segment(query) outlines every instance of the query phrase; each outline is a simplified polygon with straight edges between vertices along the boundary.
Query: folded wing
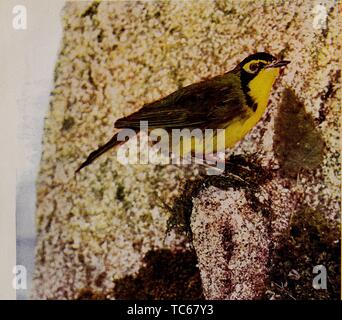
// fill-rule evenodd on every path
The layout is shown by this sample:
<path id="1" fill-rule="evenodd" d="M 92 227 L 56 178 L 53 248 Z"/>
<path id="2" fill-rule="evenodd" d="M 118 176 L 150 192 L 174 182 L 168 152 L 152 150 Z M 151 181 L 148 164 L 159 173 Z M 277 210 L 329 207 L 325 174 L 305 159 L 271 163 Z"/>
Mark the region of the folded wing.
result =
<path id="1" fill-rule="evenodd" d="M 120 119 L 116 121 L 114 126 L 117 128 L 126 128 L 139 129 L 140 125 L 140 121 L 148 121 L 149 129 L 158 128 L 170 129 L 195 128 L 201 129 L 210 128 L 214 129 L 220 127 L 220 124 L 224 124 L 237 117 L 244 117 L 246 112 L 246 106 L 245 99 L 240 84 L 239 78 L 234 74 L 229 73 L 205 81 L 187 86 L 155 102 L 145 105 L 138 111 L 126 117 Z"/>

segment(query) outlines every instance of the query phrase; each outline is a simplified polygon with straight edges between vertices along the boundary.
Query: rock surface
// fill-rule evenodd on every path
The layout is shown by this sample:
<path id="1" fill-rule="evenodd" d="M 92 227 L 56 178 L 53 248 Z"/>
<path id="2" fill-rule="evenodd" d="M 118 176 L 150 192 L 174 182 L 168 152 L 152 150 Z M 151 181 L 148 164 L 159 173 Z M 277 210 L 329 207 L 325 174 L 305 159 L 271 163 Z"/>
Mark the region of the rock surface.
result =
<path id="1" fill-rule="evenodd" d="M 206 299 L 255 299 L 261 297 L 265 291 L 267 278 L 267 265 L 269 258 L 269 236 L 265 219 L 249 207 L 243 191 L 231 190 L 224 191 L 214 187 L 211 187 L 199 194 L 198 198 L 194 200 L 194 210 L 192 218 L 193 242 L 198 258 L 204 292 Z"/>
<path id="2" fill-rule="evenodd" d="M 290 87 L 311 119 L 325 146 L 321 164 L 307 172 L 299 170 L 294 177 L 281 177 L 290 181 L 287 186 L 276 183 L 279 188 L 272 197 L 281 199 L 294 189 L 305 207 L 305 218 L 313 211 L 317 222 L 327 221 L 334 226 L 339 225 L 340 211 L 340 142 L 339 137 L 340 93 L 340 24 L 338 4 L 333 1 L 322 1 L 328 17 L 324 28 L 315 25 L 314 3 L 310 1 L 272 2 L 208 1 L 134 2 L 77 2 L 67 2 L 63 14 L 64 35 L 55 72 L 55 86 L 51 94 L 50 110 L 46 118 L 41 166 L 37 182 L 37 243 L 33 298 L 45 299 L 104 298 L 112 299 L 118 296 L 116 288 L 120 287 L 120 296 L 124 296 L 121 280 L 130 277 L 134 283 L 142 283 L 134 278 L 146 279 L 146 260 L 154 251 L 169 250 L 171 259 L 178 252 L 191 251 L 191 244 L 182 235 L 172 234 L 165 238 L 169 210 L 184 180 L 198 177 L 198 168 L 183 168 L 172 166 L 138 165 L 125 166 L 120 164 L 111 151 L 74 178 L 74 171 L 89 153 L 107 140 L 113 133 L 113 121 L 138 109 L 145 103 L 153 101 L 191 83 L 228 71 L 249 54 L 260 50 L 285 56 L 291 63 L 274 88 L 267 113 L 256 127 L 232 152 L 239 154 L 256 153 L 263 166 L 270 171 L 277 170 L 287 159 L 275 157 L 273 141 L 283 141 L 284 133 L 277 134 L 275 122 L 284 87 Z M 271 298 L 289 298 L 277 291 L 286 291 L 288 261 L 299 261 L 304 252 L 297 252 L 298 241 L 315 242 L 323 250 L 318 258 L 312 253 L 307 261 L 314 264 L 326 261 L 325 248 L 329 247 L 329 270 L 335 270 L 334 253 L 339 243 L 329 246 L 338 240 L 330 228 L 319 229 L 309 221 L 311 233 L 298 235 L 291 226 L 292 206 L 275 212 L 271 220 L 272 237 L 262 224 L 256 233 L 251 228 L 237 230 L 238 203 L 233 202 L 231 208 L 236 213 L 226 221 L 232 227 L 235 250 L 228 266 L 248 252 L 238 250 L 245 242 L 237 243 L 245 229 L 247 238 L 243 238 L 259 256 L 246 261 L 249 265 L 258 260 L 258 274 L 265 274 L 265 258 L 273 251 L 265 245 L 276 236 L 280 245 L 286 239 L 294 240 L 281 252 L 292 251 L 298 254 L 297 258 L 281 256 L 271 261 L 285 262 L 281 273 L 272 278 L 277 287 L 269 289 Z M 206 295 L 224 298 L 252 298 L 260 296 L 262 284 L 252 282 L 249 286 L 236 283 L 233 290 L 225 288 L 222 279 L 211 285 L 208 275 L 207 255 L 199 254 L 200 264 Z M 196 251 L 200 252 L 201 217 L 214 220 L 199 198 L 196 203 L 196 214 L 193 218 Z M 216 204 L 221 197 L 224 204 L 243 191 L 218 191 L 210 194 L 208 200 Z M 232 245 L 221 243 L 211 228 L 219 265 L 217 269 L 228 267 L 218 249 Z M 187 275 L 190 284 L 197 279 L 196 259 L 192 259 L 191 269 L 179 274 Z M 247 210 L 241 218 L 244 224 L 248 216 L 258 223 L 266 219 Z M 294 285 L 292 294 L 298 292 L 297 298 L 312 297 Z M 162 286 L 157 293 L 145 293 L 150 298 L 163 298 Z M 177 265 L 177 270 L 186 269 L 189 261 L 185 259 L 185 263 Z M 233 271 L 240 277 L 245 272 L 242 266 Z M 261 246 L 257 248 L 251 239 L 257 235 Z M 323 234 L 332 235 L 322 248 Z M 320 293 L 319 298 L 328 298 L 335 293 L 329 293 Z M 309 279 L 310 274 L 299 271 L 302 279 Z M 132 292 L 129 297 L 139 296 L 139 292 Z M 320 240 L 313 238 L 317 232 L 321 235 Z M 296 227 L 304 224 L 296 218 Z M 291 269 L 299 268 L 292 262 Z"/>
<path id="3" fill-rule="evenodd" d="M 284 227 L 286 228 L 291 215 L 298 208 L 298 194 L 283 186 L 285 181 L 282 179 L 276 178 L 265 184 L 255 194 L 260 202 L 256 205 L 257 200 L 249 197 L 246 189 L 231 188 L 223 189 L 211 186 L 203 188 L 194 199 L 191 220 L 191 228 L 193 236 L 193 242 L 198 259 L 204 293 L 207 299 L 225 299 L 238 300 L 263 298 L 268 286 L 270 267 L 271 254 L 279 242 L 279 234 L 284 233 Z"/>

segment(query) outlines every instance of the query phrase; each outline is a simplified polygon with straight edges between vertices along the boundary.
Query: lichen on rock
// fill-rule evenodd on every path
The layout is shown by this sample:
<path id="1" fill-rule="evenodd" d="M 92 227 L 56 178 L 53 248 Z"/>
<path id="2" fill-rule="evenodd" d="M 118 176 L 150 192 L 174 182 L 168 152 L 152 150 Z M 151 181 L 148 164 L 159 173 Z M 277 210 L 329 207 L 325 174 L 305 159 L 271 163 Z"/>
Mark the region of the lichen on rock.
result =
<path id="1" fill-rule="evenodd" d="M 271 95 L 268 111 L 258 125 L 232 150 L 227 150 L 227 157 L 240 155 L 240 162 L 253 155 L 259 165 L 248 173 L 239 171 L 238 175 L 253 185 L 254 178 L 267 176 L 258 184 L 263 188 L 246 188 L 228 177 L 214 178 L 207 188 L 225 189 L 217 192 L 228 199 L 230 192 L 246 197 L 252 220 L 268 222 L 267 232 L 262 225 L 262 244 L 273 243 L 264 252 L 272 261 L 282 263 L 273 254 L 281 249 L 280 245 L 291 229 L 291 219 L 298 211 L 298 203 L 312 212 L 319 212 L 330 225 L 335 227 L 340 222 L 340 139 L 339 125 L 340 111 L 340 48 L 339 35 L 341 26 L 338 5 L 335 1 L 322 1 L 327 13 L 327 29 L 313 28 L 313 1 L 298 0 L 289 2 L 231 1 L 67 2 L 63 12 L 63 38 L 54 76 L 54 88 L 51 93 L 50 108 L 45 121 L 42 158 L 37 183 L 37 238 L 33 298 L 46 299 L 58 299 L 131 297 L 129 289 L 126 293 L 119 279 L 131 279 L 131 289 L 142 282 L 146 254 L 166 250 L 186 263 L 188 258 L 178 252 L 187 252 L 193 243 L 182 235 L 172 232 L 166 238 L 167 222 L 185 180 L 198 181 L 199 170 L 196 166 L 186 169 L 175 166 L 137 165 L 124 166 L 115 159 L 115 154 L 110 152 L 85 170 L 75 180 L 74 172 L 86 155 L 107 140 L 113 133 L 113 121 L 134 112 L 146 103 L 154 101 L 184 86 L 232 70 L 239 61 L 255 51 L 265 51 L 292 60 L 284 74 L 275 85 Z M 285 106 L 281 102 L 283 87 L 290 87 L 296 98 L 290 98 L 310 116 L 310 128 L 316 127 L 313 136 L 309 134 L 310 144 L 317 138 L 325 143 L 322 157 L 319 147 L 313 160 L 304 155 L 307 161 L 315 161 L 299 171 L 285 158 L 290 131 L 275 130 L 279 123 L 276 119 L 278 107 Z M 200 224 L 193 212 L 193 196 L 209 194 L 200 181 L 184 204 L 178 201 L 178 212 L 187 209 L 186 214 L 180 219 L 196 239 L 198 253 L 198 232 L 202 229 L 191 228 L 191 220 Z M 262 296 L 261 292 L 266 288 L 268 298 L 279 296 L 279 292 L 263 283 L 268 278 L 263 275 L 262 290 L 246 294 L 240 291 L 216 293 L 223 298 L 252 298 Z M 230 239 L 237 239 L 229 228 L 221 234 L 228 240 L 219 246 L 228 252 L 232 251 Z M 154 298 L 162 298 L 162 293 L 151 290 L 140 294 Z M 248 229 L 247 241 L 257 250 L 256 244 L 252 242 L 252 229 Z M 305 292 L 295 294 L 298 287 L 289 294 L 297 298 L 305 298 Z M 320 294 L 318 298 L 336 297 L 336 293 Z M 291 153 L 297 163 L 304 154 Z M 329 258 L 328 262 L 335 266 L 327 270 L 333 270 L 339 262 Z M 338 244 L 332 250 L 323 248 L 322 252 L 335 252 Z M 273 147 L 278 138 L 280 143 L 278 151 Z M 262 259 L 260 271 L 265 272 L 265 263 Z M 280 175 L 281 169 L 294 175 Z M 285 272 L 275 278 L 284 280 Z M 292 262 L 292 266 L 301 276 L 301 272 Z M 236 251 L 242 243 L 235 242 Z M 234 273 L 239 271 L 239 266 L 235 265 Z M 208 265 L 201 266 L 203 273 Z M 215 192 L 210 200 L 215 201 Z"/>

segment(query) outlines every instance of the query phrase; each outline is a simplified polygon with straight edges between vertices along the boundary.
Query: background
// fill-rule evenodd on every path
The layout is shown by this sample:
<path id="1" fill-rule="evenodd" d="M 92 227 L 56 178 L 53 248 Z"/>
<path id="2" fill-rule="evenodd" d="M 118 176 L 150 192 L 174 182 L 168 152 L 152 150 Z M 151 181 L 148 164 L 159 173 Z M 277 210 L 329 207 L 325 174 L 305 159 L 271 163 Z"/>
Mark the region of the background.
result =
<path id="1" fill-rule="evenodd" d="M 323 11 L 316 10 L 316 2 L 308 0 L 289 2 L 238 1 L 118 2 L 89 3 L 81 1 L 67 3 L 61 19 L 62 1 L 0 1 L 1 44 L 0 103 L 0 232 L 1 242 L 0 298 L 37 299 L 168 299 L 195 299 L 205 297 L 209 299 L 253 299 L 266 291 L 268 299 L 339 299 L 340 252 L 340 162 L 339 121 L 340 109 L 339 10 L 335 1 L 324 1 Z M 273 206 L 270 218 L 255 216 L 248 204 L 231 219 L 231 189 L 224 193 L 215 189 L 203 195 L 210 200 L 219 204 L 222 211 L 214 210 L 199 198 L 191 209 L 179 196 L 184 181 L 196 190 L 196 185 L 181 168 L 145 166 L 123 167 L 110 156 L 94 163 L 75 181 L 73 174 L 78 162 L 112 133 L 114 120 L 183 86 L 229 70 L 248 54 L 257 51 L 267 51 L 283 55 L 291 61 L 291 66 L 272 91 L 270 106 L 263 120 L 234 151 L 241 154 L 257 153 L 270 169 L 276 156 L 282 171 L 267 188 Z M 191 228 L 195 240 L 191 241 L 173 231 L 165 237 L 169 221 L 181 225 L 182 221 L 175 221 L 185 213 L 191 213 Z M 312 286 L 312 265 L 327 264 L 329 275 L 328 291 L 316 291 Z M 17 263 L 27 267 L 28 288 L 15 292 L 12 287 L 13 268 Z M 284 86 L 293 88 L 295 95 L 286 94 L 292 105 L 302 109 L 295 121 L 277 108 L 287 105 L 280 96 Z M 23 31 L 13 28 L 14 8 L 18 5 L 25 9 L 28 25 Z M 169 207 L 185 209 L 170 214 L 159 198 Z M 255 219 L 253 225 L 262 228 L 249 228 L 249 211 Z M 226 222 L 230 226 L 228 232 L 217 238 Z M 267 270 L 268 259 L 273 259 L 270 281 Z M 213 220 L 212 234 L 203 222 Z M 36 249 L 36 265 L 32 290 L 34 251 Z M 224 264 L 218 259 L 223 252 L 229 255 Z M 292 143 L 294 136 L 303 137 L 300 144 Z M 329 146 L 322 155 L 322 140 Z M 191 189 L 183 199 L 194 198 Z M 44 121 L 45 127 L 43 149 L 41 145 Z M 270 234 L 265 227 L 270 223 L 273 227 Z M 291 130 L 281 130 L 290 123 Z M 234 227 L 244 218 L 242 226 Z M 62 41 L 61 20 L 64 29 Z M 275 243 L 280 247 L 273 251 Z"/>
<path id="2" fill-rule="evenodd" d="M 2 100 L 0 106 L 0 143 L 2 151 L 0 165 L 0 204 L 1 214 L 0 219 L 1 253 L 0 298 L 7 299 L 15 298 L 15 293 L 11 285 L 13 276 L 12 270 L 15 264 L 24 265 L 27 269 L 27 290 L 17 290 L 17 299 L 26 299 L 29 294 L 34 261 L 35 225 L 34 221 L 35 201 L 35 184 L 41 153 L 41 143 L 44 117 L 48 109 L 53 77 L 53 71 L 56 60 L 62 32 L 61 28 L 60 13 L 65 1 L 50 1 L 36 0 L 34 1 L 1 1 L 0 8 L 1 39 L 2 47 L 0 54 L 2 71 L 0 75 L 1 96 Z M 14 16 L 13 9 L 16 5 L 22 5 L 26 7 L 27 13 L 27 30 L 15 30 L 12 25 Z M 15 263 L 15 211 L 17 219 L 17 260 Z"/>

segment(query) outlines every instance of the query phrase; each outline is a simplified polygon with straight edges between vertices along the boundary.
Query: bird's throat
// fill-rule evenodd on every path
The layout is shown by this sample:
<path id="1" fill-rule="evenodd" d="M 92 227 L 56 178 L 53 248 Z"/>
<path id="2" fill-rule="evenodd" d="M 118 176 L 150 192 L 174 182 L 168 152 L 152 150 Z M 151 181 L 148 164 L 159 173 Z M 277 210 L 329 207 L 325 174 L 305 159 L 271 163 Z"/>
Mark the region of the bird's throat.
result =
<path id="1" fill-rule="evenodd" d="M 246 135 L 259 121 L 263 115 L 266 109 L 271 89 L 276 79 L 279 74 L 279 70 L 274 68 L 270 69 L 261 70 L 258 75 L 251 80 L 247 85 L 248 89 L 246 93 L 248 95 L 249 101 L 247 101 L 250 109 L 247 117 L 231 122 L 227 124 L 225 130 L 226 148 L 232 147 Z"/>
<path id="2" fill-rule="evenodd" d="M 276 79 L 279 74 L 279 68 L 270 68 L 266 69 L 260 71 L 258 75 L 251 80 L 248 84 L 248 89 L 249 89 L 247 93 L 255 106 L 254 111 L 259 117 L 258 121 L 264 113 L 267 106 L 270 93 L 273 85 Z"/>

